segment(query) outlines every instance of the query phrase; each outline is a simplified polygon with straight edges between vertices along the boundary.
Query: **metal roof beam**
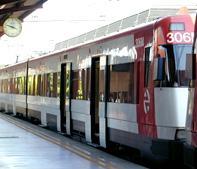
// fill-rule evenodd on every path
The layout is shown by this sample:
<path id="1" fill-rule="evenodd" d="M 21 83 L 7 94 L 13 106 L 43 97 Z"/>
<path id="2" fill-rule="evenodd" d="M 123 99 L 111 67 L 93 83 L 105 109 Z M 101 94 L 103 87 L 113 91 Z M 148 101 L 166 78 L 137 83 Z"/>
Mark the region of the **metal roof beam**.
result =
<path id="1" fill-rule="evenodd" d="M 19 2 L 21 0 L 1 0 L 0 3 L 0 5 L 2 5 L 15 2 Z"/>
<path id="2" fill-rule="evenodd" d="M 43 7 L 41 6 L 43 5 L 39 3 L 39 4 L 32 5 L 28 6 L 24 6 L 16 7 L 17 6 L 9 8 L 0 9 L 0 15 L 8 13 L 11 13 L 19 11 L 36 10 L 35 9 Z"/>

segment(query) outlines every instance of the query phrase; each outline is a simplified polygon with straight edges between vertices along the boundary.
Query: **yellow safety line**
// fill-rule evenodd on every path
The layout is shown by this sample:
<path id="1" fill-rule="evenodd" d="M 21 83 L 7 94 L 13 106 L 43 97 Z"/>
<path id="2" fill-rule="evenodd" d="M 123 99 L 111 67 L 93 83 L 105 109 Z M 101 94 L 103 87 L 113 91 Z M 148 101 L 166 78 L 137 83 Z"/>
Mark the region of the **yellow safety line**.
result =
<path id="1" fill-rule="evenodd" d="M 106 164 L 105 162 L 100 159 L 96 158 L 92 158 L 89 154 L 87 154 L 84 152 L 76 148 L 71 145 L 64 143 L 62 143 L 57 140 L 57 141 L 52 137 L 48 135 L 42 133 L 36 132 L 31 128 L 29 127 L 22 126 L 20 122 L 16 121 L 15 120 L 10 118 L 11 117 L 6 117 L 7 115 L 6 116 L 1 114 L 0 115 L 0 116 L 5 120 L 31 133 L 43 139 L 53 143 L 66 149 L 86 159 L 97 164 L 98 165 L 108 169 L 118 169 L 118 168 L 114 166 L 110 163 Z M 22 124 L 25 125 L 27 124 Z"/>

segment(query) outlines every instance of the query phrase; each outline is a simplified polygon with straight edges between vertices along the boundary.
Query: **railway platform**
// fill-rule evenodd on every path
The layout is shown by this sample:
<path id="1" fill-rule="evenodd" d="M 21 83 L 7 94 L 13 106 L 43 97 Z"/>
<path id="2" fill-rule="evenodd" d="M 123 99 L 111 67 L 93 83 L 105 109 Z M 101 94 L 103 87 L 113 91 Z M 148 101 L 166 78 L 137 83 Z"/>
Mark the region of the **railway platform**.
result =
<path id="1" fill-rule="evenodd" d="M 54 132 L 45 129 L 27 122 L 2 113 L 0 113 L 0 168 L 7 169 L 69 169 L 73 168 L 80 169 L 101 169 L 105 168 L 110 169 L 145 169 L 145 167 L 140 166 L 136 164 L 118 158 L 97 149 L 66 137 Z"/>

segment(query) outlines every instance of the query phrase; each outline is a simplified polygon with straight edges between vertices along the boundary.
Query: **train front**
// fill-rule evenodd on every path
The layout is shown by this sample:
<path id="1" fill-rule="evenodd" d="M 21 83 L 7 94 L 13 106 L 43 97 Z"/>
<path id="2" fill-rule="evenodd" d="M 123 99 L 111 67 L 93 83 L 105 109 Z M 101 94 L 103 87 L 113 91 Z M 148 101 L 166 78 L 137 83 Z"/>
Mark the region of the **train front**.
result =
<path id="1" fill-rule="evenodd" d="M 189 88 L 192 83 L 193 75 L 193 61 L 192 46 L 194 35 L 194 30 L 195 16 L 191 15 L 176 15 L 178 16 L 167 17 L 160 20 L 155 24 L 154 35 L 155 36 L 154 43 L 154 81 L 155 103 L 156 122 L 159 129 L 158 132 L 158 137 L 170 140 L 174 140 L 182 144 L 176 149 L 176 146 L 172 146 L 172 152 L 176 152 L 175 159 L 178 154 L 180 158 L 181 156 L 180 149 L 182 149 L 182 145 L 186 138 L 185 126 L 186 122 L 187 110 L 189 94 Z"/>

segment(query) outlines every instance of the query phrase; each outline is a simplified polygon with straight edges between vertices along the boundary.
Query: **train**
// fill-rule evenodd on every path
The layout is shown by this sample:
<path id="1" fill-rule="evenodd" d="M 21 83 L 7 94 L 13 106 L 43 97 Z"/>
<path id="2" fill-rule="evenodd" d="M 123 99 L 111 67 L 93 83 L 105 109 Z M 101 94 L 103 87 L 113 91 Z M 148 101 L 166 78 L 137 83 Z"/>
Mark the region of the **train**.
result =
<path id="1" fill-rule="evenodd" d="M 162 14 L 162 9 L 158 10 L 146 11 L 121 20 L 79 36 L 62 42 L 56 45 L 56 50 L 43 56 L 29 59 L 22 62 L 7 66 L 0 69 L 0 110 L 13 113 L 14 115 L 28 119 L 33 122 L 70 136 L 78 136 L 84 139 L 88 143 L 106 149 L 109 147 L 118 146 L 139 150 L 141 155 L 157 159 L 176 161 L 182 158 L 183 152 L 188 150 L 186 144 L 186 135 L 190 130 L 186 131 L 188 118 L 188 107 L 190 103 L 194 113 L 196 109 L 191 98 L 191 91 L 196 94 L 195 88 L 197 84 L 193 77 L 194 61 L 193 41 L 195 36 L 195 15 L 185 14 L 186 13 L 169 16 L 163 10 L 163 17 L 153 17 L 150 13 L 154 13 Z M 196 121 L 196 115 L 194 115 L 194 121 Z M 194 124 L 194 131 L 197 131 Z M 191 84 L 195 84 L 192 89 Z"/>

